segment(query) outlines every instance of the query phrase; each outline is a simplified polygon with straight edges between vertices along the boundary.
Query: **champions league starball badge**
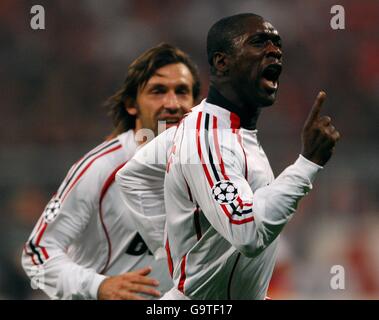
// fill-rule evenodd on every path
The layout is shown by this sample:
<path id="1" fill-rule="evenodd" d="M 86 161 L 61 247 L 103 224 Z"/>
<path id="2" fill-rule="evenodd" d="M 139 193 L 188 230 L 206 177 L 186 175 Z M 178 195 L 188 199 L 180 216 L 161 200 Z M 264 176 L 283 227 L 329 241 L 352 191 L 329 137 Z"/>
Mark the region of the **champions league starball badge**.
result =
<path id="1" fill-rule="evenodd" d="M 233 202 L 236 198 L 238 193 L 237 188 L 232 182 L 228 181 L 219 181 L 213 186 L 212 190 L 212 194 L 214 198 L 218 203 L 223 204 L 228 204 Z"/>
<path id="2" fill-rule="evenodd" d="M 48 204 L 45 209 L 44 212 L 44 219 L 46 223 L 51 223 L 56 217 L 59 213 L 61 205 L 60 200 L 56 198 L 53 198 Z"/>

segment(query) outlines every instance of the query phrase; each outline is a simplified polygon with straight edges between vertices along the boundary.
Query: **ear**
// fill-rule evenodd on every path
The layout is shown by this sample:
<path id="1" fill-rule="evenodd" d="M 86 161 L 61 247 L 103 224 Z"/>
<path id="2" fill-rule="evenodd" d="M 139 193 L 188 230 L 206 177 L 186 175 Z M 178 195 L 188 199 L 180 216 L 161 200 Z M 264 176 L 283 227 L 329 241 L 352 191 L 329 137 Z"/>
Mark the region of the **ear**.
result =
<path id="1" fill-rule="evenodd" d="M 229 60 L 228 55 L 223 52 L 215 52 L 213 56 L 213 65 L 214 67 L 217 71 L 218 72 L 224 75 L 227 74 L 227 73 L 229 69 Z"/>
<path id="2" fill-rule="evenodd" d="M 125 106 L 125 110 L 127 111 L 129 115 L 136 116 L 138 112 L 138 110 L 134 101 L 134 103 L 129 103 L 126 101 L 124 105 Z"/>

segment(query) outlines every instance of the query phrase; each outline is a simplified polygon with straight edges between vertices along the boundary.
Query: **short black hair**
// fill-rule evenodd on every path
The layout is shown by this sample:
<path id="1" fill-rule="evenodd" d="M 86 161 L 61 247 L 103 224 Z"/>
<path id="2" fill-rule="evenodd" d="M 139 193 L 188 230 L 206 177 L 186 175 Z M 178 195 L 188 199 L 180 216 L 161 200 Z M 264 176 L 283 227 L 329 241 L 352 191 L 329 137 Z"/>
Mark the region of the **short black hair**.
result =
<path id="1" fill-rule="evenodd" d="M 263 19 L 263 17 L 259 15 L 252 13 L 242 13 L 223 18 L 212 25 L 208 32 L 207 39 L 207 53 L 208 61 L 211 67 L 213 67 L 213 57 L 215 52 L 232 53 L 233 49 L 233 40 L 244 32 L 245 24 L 246 19 L 254 18 Z"/>

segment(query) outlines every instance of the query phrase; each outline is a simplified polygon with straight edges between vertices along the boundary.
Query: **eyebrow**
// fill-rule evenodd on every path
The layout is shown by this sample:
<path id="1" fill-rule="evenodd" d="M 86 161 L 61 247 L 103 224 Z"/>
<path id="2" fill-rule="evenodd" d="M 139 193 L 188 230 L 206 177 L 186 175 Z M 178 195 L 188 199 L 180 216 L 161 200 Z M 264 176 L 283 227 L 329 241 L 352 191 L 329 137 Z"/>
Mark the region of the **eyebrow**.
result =
<path id="1" fill-rule="evenodd" d="M 159 73 L 160 72 L 156 72 L 152 75 L 154 76 L 163 77 L 169 77 L 167 75 Z"/>
<path id="2" fill-rule="evenodd" d="M 164 88 L 168 87 L 168 85 L 164 84 L 157 82 L 159 83 L 151 83 L 147 85 L 146 86 L 147 89 Z M 192 87 L 186 83 L 179 83 L 175 85 L 176 90 L 177 89 L 179 88 L 182 89 L 189 89 Z"/>
<path id="3" fill-rule="evenodd" d="M 270 39 L 281 40 L 281 38 L 278 34 L 271 32 L 267 32 L 263 31 L 254 34 L 250 36 L 249 36 L 247 40 L 250 40 L 254 38 L 258 38 L 260 37 Z"/>

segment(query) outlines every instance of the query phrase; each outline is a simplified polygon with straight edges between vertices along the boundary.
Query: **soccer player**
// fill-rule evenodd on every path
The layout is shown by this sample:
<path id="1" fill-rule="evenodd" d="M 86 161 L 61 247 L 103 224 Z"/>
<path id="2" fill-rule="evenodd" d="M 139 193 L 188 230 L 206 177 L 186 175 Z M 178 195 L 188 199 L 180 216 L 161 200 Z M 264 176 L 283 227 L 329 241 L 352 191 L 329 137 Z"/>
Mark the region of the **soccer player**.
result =
<path id="1" fill-rule="evenodd" d="M 326 96 L 324 92 L 319 92 L 302 131 L 302 150 L 296 161 L 288 167 L 275 179 L 267 158 L 258 140 L 256 125 L 261 110 L 275 102 L 282 65 L 282 50 L 281 39 L 277 30 L 261 16 L 248 13 L 223 18 L 210 28 L 207 38 L 207 51 L 211 74 L 208 97 L 192 110 L 182 121 L 176 130 L 170 129 L 140 150 L 132 161 L 118 172 L 117 179 L 125 197 L 132 197 L 129 206 L 135 206 L 138 202 L 142 210 L 133 209 L 133 217 L 145 216 L 145 220 L 158 221 L 162 226 L 166 221 L 167 235 L 165 245 L 168 255 L 168 264 L 175 286 L 162 299 L 265 299 L 275 262 L 279 236 L 284 227 L 293 215 L 301 198 L 309 192 L 316 175 L 330 158 L 339 134 L 332 124 L 330 117 L 320 115 L 321 106 Z M 170 149 L 165 176 L 162 163 L 154 164 L 151 158 L 145 155 L 165 147 Z M 156 243 L 155 247 L 162 246 L 163 234 L 157 232 L 145 240 L 149 243 Z M 164 192 L 165 208 L 159 205 L 157 193 L 161 196 Z M 149 204 L 137 200 L 142 194 L 151 200 Z M 159 180 L 164 182 L 164 190 L 158 191 Z M 154 217 L 151 209 L 153 201 L 157 210 Z"/>
<path id="2" fill-rule="evenodd" d="M 53 299 L 130 299 L 155 298 L 172 287 L 172 281 L 167 271 L 166 259 L 155 259 L 137 231 L 123 203 L 118 187 L 114 182 L 116 172 L 133 156 L 148 128 L 152 135 L 158 133 L 158 121 L 165 121 L 168 127 L 177 124 L 198 98 L 200 87 L 198 72 L 188 55 L 177 48 L 167 44 L 162 44 L 147 51 L 140 56 L 129 66 L 125 82 L 122 87 L 109 101 L 110 111 L 113 117 L 115 128 L 109 139 L 90 151 L 72 166 L 63 182 L 44 210 L 24 248 L 21 263 L 31 280 Z M 141 129 L 146 130 L 140 135 Z"/>

